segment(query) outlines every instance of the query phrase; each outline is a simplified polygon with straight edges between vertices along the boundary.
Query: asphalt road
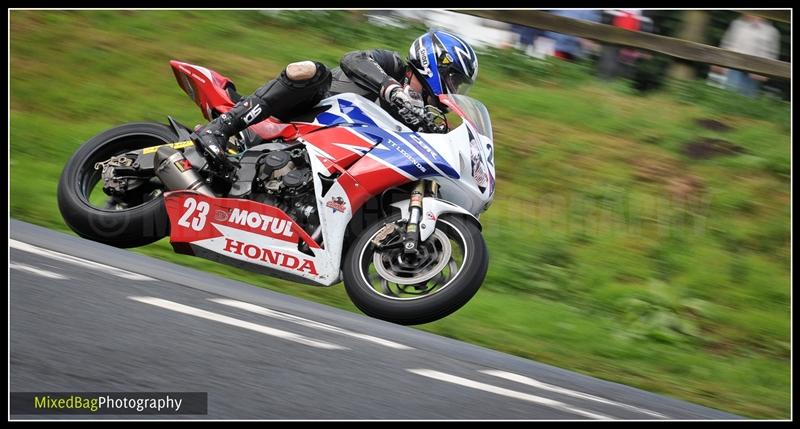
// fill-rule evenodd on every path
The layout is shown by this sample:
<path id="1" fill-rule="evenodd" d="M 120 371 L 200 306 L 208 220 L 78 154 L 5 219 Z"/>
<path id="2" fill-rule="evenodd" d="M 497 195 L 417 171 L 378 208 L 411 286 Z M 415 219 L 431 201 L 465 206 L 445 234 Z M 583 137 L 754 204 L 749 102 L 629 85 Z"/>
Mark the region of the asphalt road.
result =
<path id="1" fill-rule="evenodd" d="M 631 419 L 635 420 L 686 419 L 736 419 L 740 417 L 416 330 L 310 302 L 35 226 L 11 219 L 9 307 L 10 315 L 10 392 L 183 391 L 208 392 L 208 415 L 161 416 L 157 418 L 232 419 L 463 419 L 536 420 Z M 14 414 L 10 419 L 59 418 L 140 418 L 136 416 L 36 416 Z"/>

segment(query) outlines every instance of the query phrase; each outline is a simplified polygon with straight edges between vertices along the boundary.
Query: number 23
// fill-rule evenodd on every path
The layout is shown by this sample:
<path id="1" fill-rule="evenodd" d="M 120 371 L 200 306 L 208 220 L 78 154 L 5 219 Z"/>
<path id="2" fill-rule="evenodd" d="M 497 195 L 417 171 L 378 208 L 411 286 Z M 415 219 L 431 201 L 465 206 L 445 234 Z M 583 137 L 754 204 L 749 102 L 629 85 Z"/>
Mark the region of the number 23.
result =
<path id="1" fill-rule="evenodd" d="M 183 205 L 187 209 L 178 221 L 178 225 L 192 229 L 196 231 L 200 231 L 204 228 L 206 221 L 206 217 L 210 209 L 209 204 L 204 201 L 197 202 L 194 198 L 187 198 Z M 197 209 L 197 216 L 193 217 L 194 213 Z"/>

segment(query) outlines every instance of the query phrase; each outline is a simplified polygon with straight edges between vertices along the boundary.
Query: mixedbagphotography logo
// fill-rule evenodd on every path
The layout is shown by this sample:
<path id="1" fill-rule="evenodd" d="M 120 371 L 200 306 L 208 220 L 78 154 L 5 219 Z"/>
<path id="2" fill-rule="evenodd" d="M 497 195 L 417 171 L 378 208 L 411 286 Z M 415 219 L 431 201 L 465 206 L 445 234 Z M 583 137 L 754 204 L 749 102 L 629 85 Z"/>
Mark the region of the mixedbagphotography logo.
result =
<path id="1" fill-rule="evenodd" d="M 100 399 L 95 397 L 91 398 L 85 398 L 78 395 L 74 395 L 66 398 L 54 398 L 48 395 L 43 395 L 41 396 L 34 396 L 33 401 L 34 408 L 39 409 L 85 409 L 93 413 L 98 411 Z"/>
<path id="2" fill-rule="evenodd" d="M 74 414 L 89 415 L 93 414 L 142 415 L 164 414 L 169 415 L 207 415 L 207 392 L 11 392 L 11 414 L 20 415 L 59 414 Z"/>

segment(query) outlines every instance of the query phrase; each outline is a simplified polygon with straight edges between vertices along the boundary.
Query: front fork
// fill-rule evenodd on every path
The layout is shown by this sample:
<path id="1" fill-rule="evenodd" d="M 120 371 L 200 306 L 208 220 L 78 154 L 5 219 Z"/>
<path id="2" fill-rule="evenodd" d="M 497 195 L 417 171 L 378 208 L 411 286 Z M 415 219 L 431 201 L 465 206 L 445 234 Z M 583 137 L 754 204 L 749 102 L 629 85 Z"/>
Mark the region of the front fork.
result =
<path id="1" fill-rule="evenodd" d="M 422 218 L 423 208 L 423 199 L 426 195 L 435 197 L 438 196 L 438 183 L 433 181 L 420 180 L 416 184 L 411 193 L 409 208 L 409 219 L 403 232 L 403 250 L 405 254 L 412 254 L 417 252 L 417 248 L 420 240 L 419 225 Z"/>

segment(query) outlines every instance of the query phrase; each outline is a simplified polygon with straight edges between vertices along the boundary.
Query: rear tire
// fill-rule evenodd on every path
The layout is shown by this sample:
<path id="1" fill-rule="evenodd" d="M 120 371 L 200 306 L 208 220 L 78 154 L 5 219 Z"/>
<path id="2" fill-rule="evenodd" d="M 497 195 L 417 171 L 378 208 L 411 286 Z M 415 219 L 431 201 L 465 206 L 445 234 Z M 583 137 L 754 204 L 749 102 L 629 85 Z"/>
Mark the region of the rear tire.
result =
<path id="1" fill-rule="evenodd" d="M 92 138 L 82 145 L 72 156 L 63 170 L 58 187 L 58 205 L 63 218 L 68 226 L 81 237 L 102 243 L 123 248 L 142 246 L 156 241 L 169 234 L 169 223 L 162 194 L 139 205 L 119 210 L 110 210 L 94 206 L 89 201 L 89 195 L 100 179 L 98 171 L 93 168 L 95 163 L 132 150 L 178 141 L 178 136 L 170 127 L 155 123 L 130 123 L 110 129 Z"/>
<path id="2" fill-rule="evenodd" d="M 391 297 L 377 290 L 368 279 L 374 280 L 374 274 L 369 274 L 369 261 L 374 255 L 374 248 L 370 241 L 375 234 L 385 225 L 400 220 L 400 214 L 394 214 L 366 228 L 350 248 L 344 262 L 343 275 L 346 292 L 354 304 L 367 315 L 395 323 L 406 325 L 424 324 L 440 319 L 456 311 L 468 302 L 480 288 L 488 269 L 488 251 L 480 231 L 476 225 L 460 216 L 452 215 L 442 215 L 437 222 L 437 232 L 444 230 L 450 239 L 453 234 L 463 239 L 463 244 L 466 250 L 457 273 L 435 292 L 416 298 Z M 436 237 L 434 233 L 427 241 Z"/>

